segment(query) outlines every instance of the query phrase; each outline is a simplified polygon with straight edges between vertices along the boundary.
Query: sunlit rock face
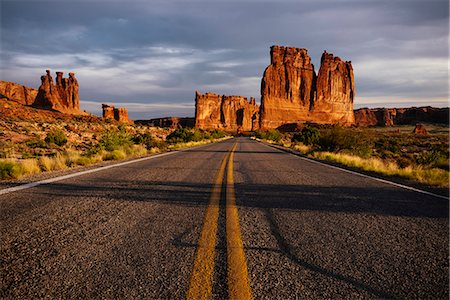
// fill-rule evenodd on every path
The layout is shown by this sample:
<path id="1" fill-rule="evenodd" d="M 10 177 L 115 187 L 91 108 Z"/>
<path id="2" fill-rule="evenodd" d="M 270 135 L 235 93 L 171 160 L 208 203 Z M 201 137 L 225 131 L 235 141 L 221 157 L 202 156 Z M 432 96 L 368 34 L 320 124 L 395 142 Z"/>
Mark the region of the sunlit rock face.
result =
<path id="1" fill-rule="evenodd" d="M 261 114 L 260 125 L 262 129 L 276 128 L 284 124 L 311 122 L 325 124 L 335 124 L 350 125 L 354 123 L 353 104 L 355 93 L 353 69 L 350 62 L 345 62 L 329 53 L 323 52 L 319 72 L 316 77 L 314 67 L 308 54 L 307 49 L 281 46 L 271 46 L 271 63 L 266 69 L 263 76 L 261 86 Z"/>
<path id="2" fill-rule="evenodd" d="M 56 82 L 54 82 L 49 70 L 47 70 L 45 75 L 41 76 L 41 83 L 35 100 L 33 106 L 37 108 L 54 110 L 71 114 L 81 114 L 78 91 L 79 85 L 74 73 L 69 73 L 69 78 L 64 78 L 62 72 L 57 72 Z"/>
<path id="3" fill-rule="evenodd" d="M 13 100 L 21 104 L 26 105 L 32 105 L 38 93 L 38 90 L 15 83 L 4 81 L 0 81 L 0 94 L 11 100 Z"/>
<path id="4" fill-rule="evenodd" d="M 208 93 L 202 94 L 197 91 L 195 99 L 196 105 L 195 125 L 197 128 L 208 129 L 217 129 L 229 131 L 252 131 L 259 128 L 259 108 L 254 98 L 247 99 L 246 97 L 240 96 L 232 96 L 220 95 L 212 93 Z"/>
<path id="5" fill-rule="evenodd" d="M 129 120 L 128 114 L 128 110 L 125 108 L 116 108 L 113 106 L 106 104 L 102 104 L 102 114 L 104 119 L 113 119 L 121 123 L 133 123 L 133 121 Z"/>

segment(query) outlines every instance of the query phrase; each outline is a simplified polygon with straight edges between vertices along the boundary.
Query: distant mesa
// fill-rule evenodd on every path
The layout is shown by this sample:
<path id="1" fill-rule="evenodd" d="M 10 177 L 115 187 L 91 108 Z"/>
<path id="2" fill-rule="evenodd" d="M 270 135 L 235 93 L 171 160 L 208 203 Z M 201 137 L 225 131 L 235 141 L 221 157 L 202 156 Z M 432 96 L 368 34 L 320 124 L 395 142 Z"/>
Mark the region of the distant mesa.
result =
<path id="1" fill-rule="evenodd" d="M 355 124 L 359 127 L 381 126 L 385 126 L 387 127 L 397 125 L 413 125 L 419 122 L 444 124 L 449 125 L 449 108 L 436 108 L 427 106 L 429 107 L 394 108 L 363 108 L 355 110 Z"/>
<path id="2" fill-rule="evenodd" d="M 138 124 L 154 126 L 164 128 L 170 128 L 174 129 L 179 128 L 193 128 L 195 124 L 195 118 L 191 117 L 164 117 L 162 118 L 157 118 L 146 120 L 136 120 L 135 123 Z"/>
<path id="3" fill-rule="evenodd" d="M 113 106 L 106 104 L 102 104 L 102 114 L 104 119 L 113 119 L 121 123 L 126 123 L 130 124 L 134 122 L 128 119 L 128 112 L 126 108 L 116 108 Z"/>
<path id="4" fill-rule="evenodd" d="M 271 62 L 264 72 L 261 84 L 261 107 L 257 106 L 254 97 L 249 100 L 242 96 L 228 96 L 211 93 L 202 94 L 197 91 L 195 97 L 196 108 L 195 121 L 196 127 L 206 129 L 222 129 L 232 131 L 237 130 L 249 131 L 259 129 L 279 128 L 287 124 L 293 124 L 309 122 L 324 124 L 339 124 L 347 126 L 354 124 L 353 102 L 355 95 L 354 77 L 351 62 L 345 62 L 325 51 L 322 56 L 320 69 L 317 76 L 306 49 L 300 48 L 277 46 L 272 46 L 270 51 L 271 57 Z"/>

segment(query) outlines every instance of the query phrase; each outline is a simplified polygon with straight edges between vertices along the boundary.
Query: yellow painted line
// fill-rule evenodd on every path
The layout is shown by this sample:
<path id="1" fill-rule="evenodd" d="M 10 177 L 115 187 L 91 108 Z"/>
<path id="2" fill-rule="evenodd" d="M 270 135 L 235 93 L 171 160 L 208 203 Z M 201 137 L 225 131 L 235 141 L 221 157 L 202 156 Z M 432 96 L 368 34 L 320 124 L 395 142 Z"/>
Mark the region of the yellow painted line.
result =
<path id="1" fill-rule="evenodd" d="M 227 265 L 228 295 L 229 299 L 237 299 L 241 300 L 248 299 L 252 299 L 252 295 L 250 285 L 247 266 L 240 229 L 238 213 L 236 205 L 235 192 L 234 187 L 233 162 L 234 152 L 237 144 L 235 144 L 229 156 L 227 177 L 226 196 L 226 224 L 227 246 Z"/>
<path id="2" fill-rule="evenodd" d="M 190 279 L 189 288 L 186 295 L 186 299 L 210 299 L 212 294 L 215 257 L 215 249 L 216 245 L 220 198 L 222 186 L 227 160 L 230 154 L 227 154 L 222 161 L 219 169 L 216 175 L 215 181 L 209 203 L 204 218 L 202 230 L 200 234 L 196 255 L 196 257 Z"/>

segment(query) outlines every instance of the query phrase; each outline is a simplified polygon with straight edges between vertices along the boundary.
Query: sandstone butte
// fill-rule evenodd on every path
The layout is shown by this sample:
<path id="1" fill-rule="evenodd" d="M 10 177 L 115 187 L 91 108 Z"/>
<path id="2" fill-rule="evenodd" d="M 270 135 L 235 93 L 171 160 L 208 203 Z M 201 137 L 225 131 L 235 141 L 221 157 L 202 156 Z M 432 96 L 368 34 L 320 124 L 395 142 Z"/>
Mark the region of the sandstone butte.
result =
<path id="1" fill-rule="evenodd" d="M 277 46 L 272 46 L 270 51 L 271 59 L 270 65 L 265 69 L 261 84 L 261 108 L 257 106 L 253 97 L 249 102 L 245 97 L 219 95 L 212 93 L 201 94 L 196 91 L 196 127 L 207 129 L 241 130 L 246 131 L 260 129 L 278 128 L 283 125 L 310 122 L 324 124 L 340 124 L 346 126 L 354 124 L 353 102 L 355 95 L 354 77 L 351 62 L 345 62 L 325 51 L 322 56 L 320 69 L 317 76 L 306 49 L 300 48 Z"/>
<path id="2" fill-rule="evenodd" d="M 259 108 L 254 98 L 250 98 L 250 100 L 242 96 L 228 96 L 211 93 L 202 94 L 196 91 L 195 100 L 196 114 L 195 125 L 196 127 L 204 129 L 218 129 L 230 131 L 242 130 L 247 131 L 252 131 L 258 129 L 259 125 Z"/>
<path id="3" fill-rule="evenodd" d="M 104 119 L 113 119 L 121 123 L 133 123 L 133 121 L 129 120 L 128 116 L 128 112 L 126 108 L 116 108 L 107 104 L 102 104 L 102 115 Z"/>

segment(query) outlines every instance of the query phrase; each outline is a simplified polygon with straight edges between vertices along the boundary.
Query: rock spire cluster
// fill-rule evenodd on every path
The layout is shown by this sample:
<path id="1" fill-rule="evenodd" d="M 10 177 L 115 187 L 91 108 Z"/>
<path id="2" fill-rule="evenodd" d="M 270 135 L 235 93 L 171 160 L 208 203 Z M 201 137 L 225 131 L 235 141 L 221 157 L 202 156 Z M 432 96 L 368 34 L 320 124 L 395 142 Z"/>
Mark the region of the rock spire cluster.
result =
<path id="1" fill-rule="evenodd" d="M 324 124 L 340 124 L 346 126 L 354 124 L 353 102 L 355 95 L 355 89 L 353 69 L 350 61 L 344 61 L 325 51 L 322 56 L 320 69 L 317 76 L 307 49 L 281 46 L 272 46 L 270 51 L 271 63 L 265 70 L 261 83 L 261 108 L 257 106 L 254 100 L 249 102 L 243 96 L 222 96 L 211 93 L 202 94 L 196 93 L 196 126 L 205 129 L 219 128 L 231 130 L 241 127 L 244 131 L 248 130 L 277 128 L 284 125 L 289 124 L 310 122 Z"/>
<path id="2" fill-rule="evenodd" d="M 38 93 L 34 102 L 33 106 L 37 108 L 54 110 L 71 114 L 80 114 L 80 106 L 78 90 L 79 86 L 74 73 L 70 73 L 68 78 L 63 78 L 63 72 L 56 72 L 56 82 L 54 82 L 49 70 L 46 70 L 46 75 L 41 76 L 41 84 L 38 90 Z"/>

